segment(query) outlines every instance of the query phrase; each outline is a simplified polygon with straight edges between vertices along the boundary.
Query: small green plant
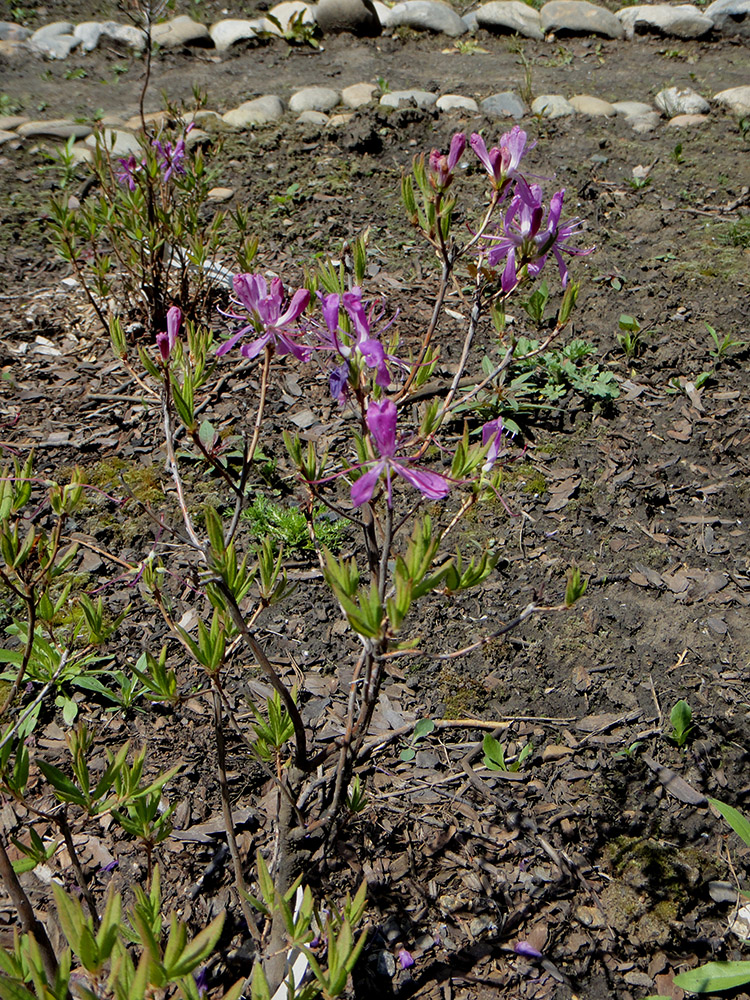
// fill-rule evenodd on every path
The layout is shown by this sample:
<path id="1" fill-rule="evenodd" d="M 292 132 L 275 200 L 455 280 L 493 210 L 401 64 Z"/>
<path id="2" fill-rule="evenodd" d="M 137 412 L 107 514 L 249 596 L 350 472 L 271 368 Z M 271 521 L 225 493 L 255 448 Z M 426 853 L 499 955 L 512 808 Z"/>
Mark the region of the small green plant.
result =
<path id="1" fill-rule="evenodd" d="M 672 727 L 670 737 L 676 744 L 681 749 L 685 747 L 694 728 L 692 721 L 692 711 L 689 705 L 686 701 L 681 699 L 673 707 L 670 714 L 670 723 Z"/>
<path id="2" fill-rule="evenodd" d="M 567 569 L 567 581 L 564 602 L 566 607 L 570 608 L 581 598 L 586 594 L 588 583 L 588 579 L 582 577 L 579 566 L 572 565 Z"/>
<path id="3" fill-rule="evenodd" d="M 721 242 L 725 245 L 746 249 L 750 248 L 750 214 L 742 216 L 739 220 L 728 225 L 724 231 L 720 233 L 719 238 Z"/>
<path id="4" fill-rule="evenodd" d="M 625 314 L 621 314 L 618 321 L 619 328 L 622 332 L 617 337 L 619 343 L 628 360 L 632 361 L 641 354 L 644 346 L 643 337 L 639 321 L 635 317 Z"/>
<path id="5" fill-rule="evenodd" d="M 0 116 L 11 116 L 17 114 L 20 109 L 20 104 L 6 93 L 0 93 Z"/>
<path id="6" fill-rule="evenodd" d="M 682 143 L 677 143 L 674 147 L 670 154 L 670 158 L 672 159 L 675 164 L 682 164 L 684 161 L 683 152 L 683 148 Z"/>
<path id="7" fill-rule="evenodd" d="M 389 83 L 387 79 L 379 75 L 376 79 L 376 83 L 382 95 L 390 92 L 391 88 Z"/>
<path id="8" fill-rule="evenodd" d="M 731 960 L 729 961 L 710 962 L 705 965 L 680 974 L 674 977 L 674 985 L 691 993 L 713 993 L 736 988 L 750 983 L 750 961 Z M 710 804 L 715 807 L 734 832 L 739 836 L 746 846 L 750 848 L 750 820 L 736 809 L 728 804 L 709 797 Z"/>
<path id="9" fill-rule="evenodd" d="M 400 754 L 400 760 L 404 762 L 408 762 L 414 759 L 419 748 L 418 744 L 435 729 L 435 723 L 430 719 L 421 719 L 415 726 L 411 738 Z"/>
<path id="10" fill-rule="evenodd" d="M 718 334 L 714 327 L 705 322 L 706 328 L 713 342 L 714 346 L 710 353 L 715 362 L 718 363 L 723 360 L 730 350 L 735 349 L 742 350 L 747 346 L 746 342 L 734 339 L 731 334 L 725 334 L 723 338 Z"/>
<path id="11" fill-rule="evenodd" d="M 69 80 L 84 79 L 87 75 L 86 71 L 81 67 L 72 67 L 65 70 L 64 79 Z"/>
<path id="12" fill-rule="evenodd" d="M 346 801 L 348 809 L 355 814 L 363 811 L 367 804 L 367 797 L 364 792 L 364 788 L 358 775 L 353 778 L 349 788 Z"/>
<path id="13" fill-rule="evenodd" d="M 294 182 L 287 187 L 283 194 L 271 195 L 270 200 L 274 207 L 273 211 L 284 210 L 288 210 L 305 199 L 300 193 L 301 187 L 300 183 Z"/>
<path id="14" fill-rule="evenodd" d="M 638 750 L 642 745 L 642 741 L 635 741 L 627 747 L 613 754 L 613 759 L 623 758 L 632 759 L 636 756 Z"/>
<path id="15" fill-rule="evenodd" d="M 464 41 L 458 38 L 455 42 L 455 48 L 458 53 L 464 55 L 470 55 L 480 53 L 486 54 L 488 50 L 482 47 L 476 39 L 471 39 Z"/>
<path id="16" fill-rule="evenodd" d="M 315 546 L 311 538 L 307 518 L 304 512 L 297 507 L 285 507 L 269 499 L 264 493 L 258 493 L 251 504 L 242 514 L 242 519 L 248 521 L 251 532 L 257 538 L 269 538 L 287 552 L 309 552 L 314 551 Z M 314 536 L 318 543 L 334 552 L 339 551 L 347 534 L 348 526 L 344 519 L 335 518 L 331 520 L 330 513 L 321 504 L 313 510 L 312 521 Z"/>
<path id="17" fill-rule="evenodd" d="M 628 182 L 630 186 L 635 192 L 643 189 L 650 185 L 652 179 L 648 176 L 632 176 Z"/>
<path id="18" fill-rule="evenodd" d="M 599 364 L 587 362 L 587 358 L 596 351 L 593 345 L 577 338 L 561 348 L 554 348 L 541 354 L 536 353 L 541 343 L 519 336 L 514 353 L 514 363 L 519 373 L 529 375 L 529 388 L 534 387 L 541 398 L 551 403 L 560 399 L 572 388 L 585 398 L 612 400 L 619 396 L 619 386 L 613 373 L 601 370 Z"/>
<path id="19" fill-rule="evenodd" d="M 506 760 L 504 745 L 489 734 L 484 737 L 482 746 L 484 753 L 483 763 L 490 770 L 510 772 L 518 772 L 524 762 L 533 751 L 533 745 L 530 741 L 525 744 L 513 762 Z"/>

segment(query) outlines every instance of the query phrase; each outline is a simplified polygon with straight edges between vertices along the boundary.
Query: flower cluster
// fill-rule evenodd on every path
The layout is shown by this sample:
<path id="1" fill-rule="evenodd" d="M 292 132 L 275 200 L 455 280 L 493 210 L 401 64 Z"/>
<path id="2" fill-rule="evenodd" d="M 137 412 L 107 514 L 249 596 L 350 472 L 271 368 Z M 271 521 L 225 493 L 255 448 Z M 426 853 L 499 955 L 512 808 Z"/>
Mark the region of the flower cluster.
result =
<path id="1" fill-rule="evenodd" d="M 385 325 L 374 335 L 372 331 L 375 308 L 374 302 L 367 311 L 363 302 L 361 288 L 355 287 L 342 295 L 317 292 L 325 326 L 315 326 L 318 341 L 316 350 L 331 351 L 343 359 L 343 363 L 334 368 L 330 376 L 331 395 L 341 404 L 345 402 L 350 379 L 352 362 L 359 357 L 368 368 L 375 370 L 375 383 L 382 388 L 388 388 L 392 379 L 388 364 L 405 367 L 404 363 L 394 356 L 387 353 L 379 339 L 391 323 Z M 342 329 L 340 322 L 342 309 L 348 318 L 351 334 Z"/>
<path id="2" fill-rule="evenodd" d="M 536 184 L 529 185 L 520 175 L 516 179 L 515 192 L 505 213 L 500 232 L 486 237 L 492 244 L 488 254 L 488 263 L 494 267 L 505 258 L 505 264 L 501 278 L 501 289 L 507 293 L 517 285 L 520 279 L 519 273 L 524 267 L 529 277 L 536 277 L 544 266 L 550 251 L 557 260 L 563 289 L 567 285 L 568 270 L 562 255 L 562 251 L 572 255 L 586 255 L 594 248 L 582 249 L 568 246 L 567 242 L 577 232 L 580 220 L 574 219 L 561 224 L 560 219 L 565 191 L 562 189 L 554 194 L 550 202 L 546 225 L 542 226 L 544 211 L 542 188 Z"/>
<path id="3" fill-rule="evenodd" d="M 242 337 L 250 331 L 260 334 L 254 341 L 241 347 L 240 352 L 244 357 L 251 359 L 260 354 L 267 346 L 273 348 L 278 355 L 290 354 L 299 360 L 308 361 L 312 351 L 296 339 L 302 332 L 297 322 L 309 303 L 310 293 L 305 289 L 297 290 L 287 305 L 282 280 L 277 277 L 273 278 L 269 287 L 263 275 L 244 273 L 236 275 L 233 280 L 233 287 L 236 297 L 233 304 L 244 309 L 246 314 L 231 312 L 224 314 L 231 318 L 241 320 L 249 320 L 223 344 L 215 352 L 220 356 L 232 349 Z"/>

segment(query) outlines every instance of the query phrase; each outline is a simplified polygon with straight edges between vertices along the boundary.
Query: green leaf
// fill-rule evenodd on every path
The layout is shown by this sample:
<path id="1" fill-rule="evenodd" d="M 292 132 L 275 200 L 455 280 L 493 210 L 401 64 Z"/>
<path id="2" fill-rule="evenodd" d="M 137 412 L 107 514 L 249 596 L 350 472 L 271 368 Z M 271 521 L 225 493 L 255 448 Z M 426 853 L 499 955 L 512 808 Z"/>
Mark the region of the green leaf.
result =
<path id="1" fill-rule="evenodd" d="M 251 987 L 251 996 L 252 1000 L 270 1000 L 270 989 L 260 961 L 256 961 L 253 968 Z"/>
<path id="2" fill-rule="evenodd" d="M 413 733 L 413 739 L 415 742 L 430 734 L 435 728 L 434 722 L 430 719 L 422 719 L 415 725 Z"/>
<path id="3" fill-rule="evenodd" d="M 708 993 L 731 989 L 750 983 L 750 961 L 722 961 L 718 962 L 710 962 L 699 968 L 674 976 L 674 984 L 687 991 L 695 993 Z"/>
<path id="4" fill-rule="evenodd" d="M 720 813 L 725 820 L 744 842 L 750 848 L 750 821 L 746 817 L 733 807 L 716 799 L 710 798 L 708 800 Z"/>

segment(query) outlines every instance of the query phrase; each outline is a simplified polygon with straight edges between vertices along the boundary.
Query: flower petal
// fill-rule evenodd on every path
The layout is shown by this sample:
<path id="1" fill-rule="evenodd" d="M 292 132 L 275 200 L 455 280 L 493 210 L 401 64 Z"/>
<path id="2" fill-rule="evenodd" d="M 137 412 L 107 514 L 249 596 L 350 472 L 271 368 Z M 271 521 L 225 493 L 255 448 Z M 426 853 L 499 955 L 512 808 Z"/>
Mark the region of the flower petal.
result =
<path id="1" fill-rule="evenodd" d="M 351 499 L 354 506 L 358 507 L 371 500 L 374 491 L 378 481 L 386 465 L 386 461 L 380 461 L 369 471 L 355 481 L 351 487 Z"/>
<path id="2" fill-rule="evenodd" d="M 366 420 L 367 425 L 374 439 L 381 457 L 390 457 L 395 453 L 396 445 L 396 433 L 397 411 L 396 405 L 389 400 L 371 401 L 367 409 Z"/>
<path id="3" fill-rule="evenodd" d="M 427 499 L 442 499 L 449 493 L 452 485 L 450 481 L 443 476 L 423 469 L 411 468 L 399 461 L 395 461 L 391 463 L 393 471 L 419 490 Z"/>

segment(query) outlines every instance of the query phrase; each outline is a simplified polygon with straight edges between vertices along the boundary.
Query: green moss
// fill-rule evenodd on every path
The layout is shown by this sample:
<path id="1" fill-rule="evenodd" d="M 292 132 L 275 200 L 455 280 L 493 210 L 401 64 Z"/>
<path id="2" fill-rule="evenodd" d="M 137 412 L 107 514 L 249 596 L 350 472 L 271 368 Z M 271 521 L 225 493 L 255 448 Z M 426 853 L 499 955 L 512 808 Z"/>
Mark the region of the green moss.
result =
<path id="1" fill-rule="evenodd" d="M 485 707 L 487 700 L 487 694 L 483 687 L 477 684 L 476 679 L 466 672 L 460 673 L 452 666 L 448 665 L 443 668 L 438 679 L 438 692 L 445 706 L 444 717 L 450 719 L 460 718 L 480 712 Z"/>

